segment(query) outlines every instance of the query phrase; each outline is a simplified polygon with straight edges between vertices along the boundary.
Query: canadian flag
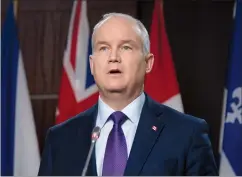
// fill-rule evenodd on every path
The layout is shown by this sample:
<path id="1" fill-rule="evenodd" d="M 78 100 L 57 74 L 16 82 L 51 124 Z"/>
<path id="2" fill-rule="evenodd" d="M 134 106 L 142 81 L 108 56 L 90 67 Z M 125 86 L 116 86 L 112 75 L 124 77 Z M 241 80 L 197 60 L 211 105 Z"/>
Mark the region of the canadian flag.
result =
<path id="1" fill-rule="evenodd" d="M 151 53 L 153 53 L 155 58 L 154 63 L 153 69 L 146 77 L 145 85 L 145 89 L 146 93 L 150 95 L 151 97 L 157 101 L 181 112 L 183 112 L 183 107 L 180 93 L 178 83 L 176 78 L 176 74 L 172 58 L 171 50 L 165 28 L 165 23 L 164 19 L 162 1 L 160 0 L 156 0 L 155 3 L 153 13 L 151 29 L 150 33 L 151 49 Z"/>
<path id="2" fill-rule="evenodd" d="M 68 34 L 67 45 L 64 56 L 63 63 L 63 68 L 61 82 L 59 97 L 58 107 L 56 113 L 56 124 L 60 123 L 68 119 L 89 108 L 97 102 L 98 96 L 98 90 L 93 77 L 90 70 L 89 63 L 89 56 L 92 52 L 91 45 L 91 41 L 89 29 L 89 25 L 87 15 L 87 6 L 86 1 L 77 0 L 73 2 L 73 7 L 70 21 L 70 25 Z"/>

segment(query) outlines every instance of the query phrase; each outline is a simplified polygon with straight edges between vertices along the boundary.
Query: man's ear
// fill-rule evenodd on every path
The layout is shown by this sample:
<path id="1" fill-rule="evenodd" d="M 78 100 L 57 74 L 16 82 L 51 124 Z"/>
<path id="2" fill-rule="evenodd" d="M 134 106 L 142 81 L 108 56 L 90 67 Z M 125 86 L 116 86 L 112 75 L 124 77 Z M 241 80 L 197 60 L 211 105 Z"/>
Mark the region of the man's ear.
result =
<path id="1" fill-rule="evenodd" d="M 93 55 L 90 55 L 89 58 L 89 63 L 92 76 L 93 74 Z"/>
<path id="2" fill-rule="evenodd" d="M 146 63 L 146 73 L 152 72 L 151 71 L 153 67 L 154 61 L 154 55 L 151 53 L 149 53 L 146 57 L 145 59 Z"/>

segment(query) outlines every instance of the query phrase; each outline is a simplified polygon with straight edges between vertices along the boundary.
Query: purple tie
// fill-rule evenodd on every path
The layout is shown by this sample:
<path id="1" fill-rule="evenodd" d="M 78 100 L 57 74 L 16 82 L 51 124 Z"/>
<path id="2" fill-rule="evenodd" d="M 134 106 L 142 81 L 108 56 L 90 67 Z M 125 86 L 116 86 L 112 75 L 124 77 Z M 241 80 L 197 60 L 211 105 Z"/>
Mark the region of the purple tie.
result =
<path id="1" fill-rule="evenodd" d="M 127 158 L 128 160 L 127 147 L 125 137 L 121 126 L 126 120 L 127 119 L 126 115 L 119 111 L 117 111 L 110 115 L 109 119 L 113 120 L 114 124 L 108 138 L 106 148 L 103 165 L 103 170 L 102 175 L 105 176 L 122 176 L 124 172 L 126 166 Z"/>

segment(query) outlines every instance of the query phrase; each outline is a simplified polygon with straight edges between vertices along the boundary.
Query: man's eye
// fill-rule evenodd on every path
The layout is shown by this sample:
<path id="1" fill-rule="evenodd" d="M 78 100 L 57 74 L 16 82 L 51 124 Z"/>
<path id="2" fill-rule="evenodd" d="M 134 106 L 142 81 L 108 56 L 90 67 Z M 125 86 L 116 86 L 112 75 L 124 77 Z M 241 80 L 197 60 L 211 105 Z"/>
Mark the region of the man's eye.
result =
<path id="1" fill-rule="evenodd" d="M 101 51 L 105 51 L 108 50 L 108 47 L 104 46 L 102 48 L 101 46 L 99 50 Z"/>
<path id="2" fill-rule="evenodd" d="M 122 49 L 126 50 L 130 50 L 133 49 L 129 46 L 123 46 Z"/>

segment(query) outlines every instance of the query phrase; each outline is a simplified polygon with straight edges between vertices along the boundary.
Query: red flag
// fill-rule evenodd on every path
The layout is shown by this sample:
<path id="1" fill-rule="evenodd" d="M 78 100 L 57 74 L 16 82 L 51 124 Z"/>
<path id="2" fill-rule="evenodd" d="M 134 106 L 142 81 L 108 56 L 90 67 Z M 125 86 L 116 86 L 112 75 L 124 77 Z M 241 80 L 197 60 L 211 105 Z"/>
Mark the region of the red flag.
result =
<path id="1" fill-rule="evenodd" d="M 176 78 L 176 74 L 172 58 L 171 50 L 165 28 L 165 24 L 164 20 L 162 3 L 161 0 L 156 0 L 154 6 L 152 22 L 150 34 L 151 48 L 151 53 L 153 53 L 155 58 L 153 68 L 150 73 L 146 75 L 145 87 L 145 91 L 154 99 L 159 102 L 171 107 L 182 112 L 183 112 L 183 108 L 179 88 L 178 83 Z"/>
<path id="2" fill-rule="evenodd" d="M 63 68 L 61 82 L 59 97 L 59 101 L 57 110 L 56 115 L 56 124 L 64 121 L 91 107 L 94 103 L 95 104 L 98 98 L 98 90 L 90 71 L 89 62 L 89 56 L 91 53 L 91 43 L 89 29 L 89 22 L 88 24 L 86 1 L 77 0 L 79 1 L 74 1 L 69 30 L 67 43 L 67 47 L 65 53 L 63 63 Z"/>

